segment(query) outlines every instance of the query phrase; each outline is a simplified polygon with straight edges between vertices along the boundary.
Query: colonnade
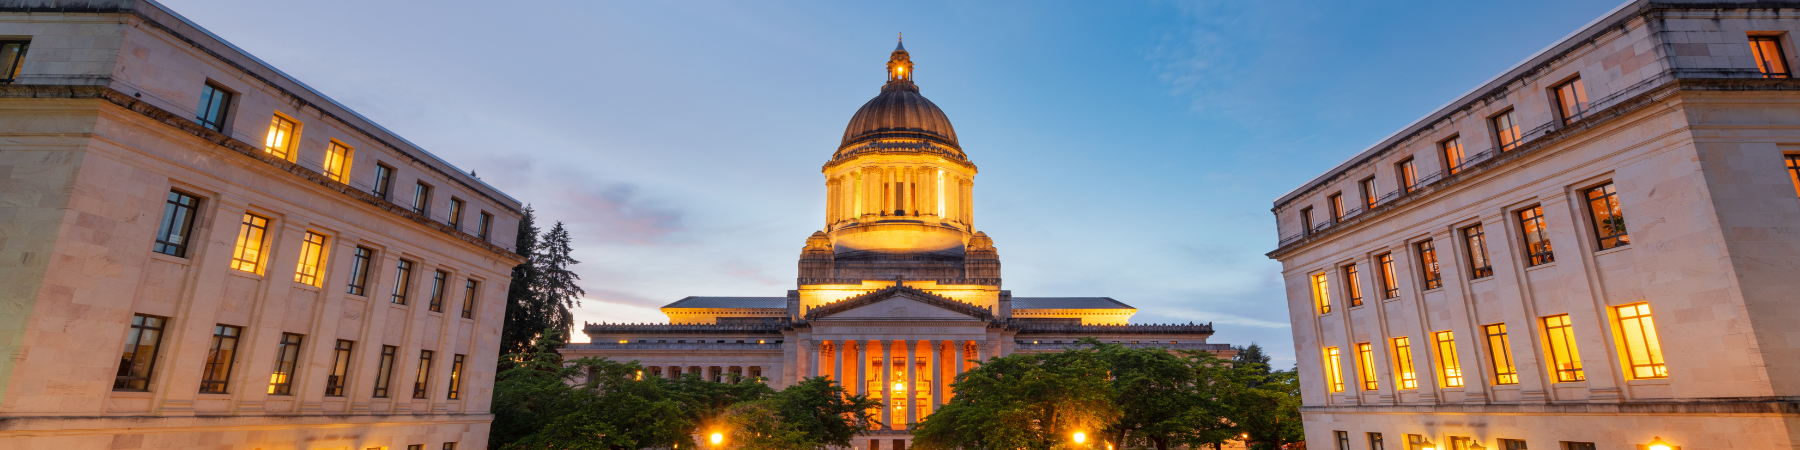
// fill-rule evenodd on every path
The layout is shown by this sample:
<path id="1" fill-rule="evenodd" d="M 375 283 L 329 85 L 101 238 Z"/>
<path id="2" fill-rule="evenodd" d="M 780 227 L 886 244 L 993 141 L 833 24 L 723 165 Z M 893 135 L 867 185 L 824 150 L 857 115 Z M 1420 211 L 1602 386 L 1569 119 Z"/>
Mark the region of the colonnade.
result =
<path id="1" fill-rule="evenodd" d="M 770 373 L 770 367 L 757 365 L 745 366 L 646 366 L 644 376 L 658 376 L 671 379 L 679 378 L 683 373 L 698 374 L 707 380 L 720 381 L 729 381 L 724 378 L 728 375 L 736 375 L 745 379 L 756 378 L 767 378 Z"/>
<path id="2" fill-rule="evenodd" d="M 918 217 L 927 216 L 966 225 L 972 225 L 972 179 L 960 176 L 953 172 L 930 166 L 894 166 L 890 167 L 867 167 L 853 170 L 827 180 L 827 225 L 859 219 L 865 215 Z"/>
<path id="3" fill-rule="evenodd" d="M 881 421 L 891 429 L 900 429 L 945 404 L 955 395 L 946 389 L 955 376 L 969 370 L 992 354 L 986 341 L 960 340 L 817 340 L 803 342 L 806 358 L 802 377 L 823 376 L 838 382 L 850 394 L 868 395 L 881 401 L 884 405 L 879 416 Z M 903 371 L 888 363 L 897 359 L 908 361 Z M 905 417 L 895 417 L 896 412 L 903 412 Z M 897 397 L 904 397 L 902 401 L 893 401 Z M 905 419 L 897 425 L 895 419 Z"/>

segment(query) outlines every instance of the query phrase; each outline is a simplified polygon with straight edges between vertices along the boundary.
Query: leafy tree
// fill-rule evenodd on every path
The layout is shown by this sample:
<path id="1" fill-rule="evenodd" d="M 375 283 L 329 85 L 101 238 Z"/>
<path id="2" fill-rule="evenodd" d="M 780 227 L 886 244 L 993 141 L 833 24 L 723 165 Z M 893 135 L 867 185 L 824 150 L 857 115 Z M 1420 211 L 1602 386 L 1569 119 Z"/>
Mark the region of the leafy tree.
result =
<path id="1" fill-rule="evenodd" d="M 1229 409 L 1223 398 L 1236 394 L 1241 384 L 1228 362 L 1204 351 L 1173 352 L 1151 348 L 1131 348 L 1114 344 L 1104 344 L 1090 338 L 1082 341 L 1097 348 L 1100 358 L 1106 362 L 1111 376 L 1111 393 L 1121 415 L 1107 431 L 1113 442 L 1131 446 L 1148 445 L 1160 450 L 1183 445 L 1193 447 L 1210 443 L 1216 445 L 1231 439 L 1234 434 L 1231 423 L 1225 419 Z"/>
<path id="2" fill-rule="evenodd" d="M 1250 371 L 1249 374 L 1258 375 L 1245 381 L 1252 387 L 1257 386 L 1269 381 L 1272 368 L 1270 364 L 1271 359 L 1257 343 L 1253 342 L 1247 346 L 1236 346 L 1232 348 L 1238 352 L 1231 360 L 1233 366 Z"/>
<path id="3" fill-rule="evenodd" d="M 1265 376 L 1265 383 L 1246 389 L 1239 395 L 1229 397 L 1234 406 L 1231 421 L 1236 424 L 1238 431 L 1247 436 L 1246 442 L 1252 450 L 1277 450 L 1288 444 L 1304 441 L 1304 437 L 1299 409 L 1300 403 L 1300 389 L 1296 370 L 1272 372 Z M 1262 375 L 1250 372 L 1247 377 L 1255 378 Z"/>
<path id="4" fill-rule="evenodd" d="M 530 353 L 539 334 L 551 324 L 539 316 L 535 307 L 538 303 L 536 286 L 540 284 L 535 255 L 538 245 L 538 229 L 535 224 L 534 210 L 528 204 L 520 220 L 516 236 L 515 252 L 527 258 L 526 262 L 517 265 L 512 269 L 511 280 L 508 290 L 506 313 L 502 329 L 500 351 L 501 355 Z M 504 365 L 509 359 L 502 356 L 501 360 Z"/>
<path id="5" fill-rule="evenodd" d="M 641 368 L 634 363 L 621 363 L 602 359 L 584 358 L 563 366 L 553 349 L 559 342 L 547 339 L 539 341 L 531 354 L 509 355 L 517 363 L 497 375 L 493 409 L 496 417 L 490 432 L 489 447 L 501 449 L 544 449 L 633 450 L 648 447 L 667 447 L 680 443 L 689 443 L 689 433 L 696 427 L 680 413 L 684 407 L 680 399 L 665 392 L 656 378 L 640 379 Z"/>
<path id="6" fill-rule="evenodd" d="M 1092 434 L 1106 428 L 1120 415 L 1110 392 L 1106 365 L 1093 349 L 1073 349 L 1055 353 L 1021 354 L 991 359 L 977 368 L 959 375 L 953 385 L 958 394 L 952 401 L 913 428 L 914 446 L 920 450 L 947 450 L 959 448 L 967 450 L 1048 450 L 1074 447 L 1070 437 L 1076 430 Z"/>
<path id="7" fill-rule="evenodd" d="M 882 406 L 862 395 L 849 395 L 839 386 L 824 377 L 813 377 L 789 387 L 766 399 L 736 403 L 724 412 L 731 448 L 748 450 L 779 450 L 841 448 L 849 447 L 856 433 L 871 428 L 877 423 L 867 410 Z"/>

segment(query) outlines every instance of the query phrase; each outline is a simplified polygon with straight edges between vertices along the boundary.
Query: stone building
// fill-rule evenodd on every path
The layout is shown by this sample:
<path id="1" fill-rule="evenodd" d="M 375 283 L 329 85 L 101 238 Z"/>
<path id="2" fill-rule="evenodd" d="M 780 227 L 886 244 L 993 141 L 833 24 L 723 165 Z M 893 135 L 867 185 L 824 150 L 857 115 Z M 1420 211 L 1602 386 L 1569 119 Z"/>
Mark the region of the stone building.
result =
<path id="1" fill-rule="evenodd" d="M 1136 308 L 1106 297 L 1016 297 L 1002 288 L 998 253 L 990 237 L 974 228 L 973 180 L 978 170 L 965 154 L 945 113 L 921 94 L 913 82 L 910 55 L 902 46 L 890 55 L 887 85 L 851 117 L 839 148 L 822 169 L 826 179 L 825 228 L 807 238 L 798 263 L 797 289 L 774 297 L 687 297 L 662 308 L 670 324 L 586 324 L 591 343 L 568 345 L 562 352 L 567 357 L 600 357 L 642 363 L 648 376 L 670 377 L 693 374 L 720 381 L 743 377 L 765 379 L 778 389 L 808 377 L 821 376 L 836 380 L 852 393 L 869 395 L 887 405 L 878 413 L 885 429 L 870 431 L 855 443 L 859 450 L 903 450 L 910 438 L 905 430 L 954 396 L 950 381 L 987 358 L 1023 352 L 1060 351 L 1086 336 L 1131 346 L 1207 350 L 1229 358 L 1229 345 L 1207 343 L 1211 325 L 1128 325 Z"/>
<path id="2" fill-rule="evenodd" d="M 1774 2 L 1631 1 L 1278 199 L 1273 208 L 1281 239 L 1270 257 L 1281 261 L 1301 374 L 1308 447 L 1322 449 L 1444 448 L 1631 449 L 1658 442 L 1689 449 L 1795 449 L 1800 439 L 1800 328 L 1788 321 L 1800 316 L 1800 232 L 1800 83 L 1793 79 L 1800 11 Z"/>
<path id="3" fill-rule="evenodd" d="M 0 449 L 445 449 L 486 447 L 491 387 L 510 268 L 521 261 L 510 249 L 521 203 L 155 3 L 144 0 L 0 0 L 0 210 L 0 392 Z"/>

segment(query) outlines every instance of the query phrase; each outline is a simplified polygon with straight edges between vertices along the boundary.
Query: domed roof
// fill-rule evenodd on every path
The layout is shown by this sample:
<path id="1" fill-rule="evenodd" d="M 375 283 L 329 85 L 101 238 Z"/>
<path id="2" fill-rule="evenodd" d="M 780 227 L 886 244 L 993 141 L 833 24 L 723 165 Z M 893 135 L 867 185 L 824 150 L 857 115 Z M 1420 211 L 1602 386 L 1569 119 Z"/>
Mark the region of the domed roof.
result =
<path id="1" fill-rule="evenodd" d="M 912 81 L 912 63 L 908 52 L 901 46 L 897 46 L 888 63 L 889 81 L 882 88 L 880 94 L 863 105 L 853 116 L 847 126 L 840 146 L 840 150 L 865 142 L 886 138 L 922 139 L 960 150 L 955 132 L 948 118 L 938 106 L 919 94 L 919 89 Z"/>

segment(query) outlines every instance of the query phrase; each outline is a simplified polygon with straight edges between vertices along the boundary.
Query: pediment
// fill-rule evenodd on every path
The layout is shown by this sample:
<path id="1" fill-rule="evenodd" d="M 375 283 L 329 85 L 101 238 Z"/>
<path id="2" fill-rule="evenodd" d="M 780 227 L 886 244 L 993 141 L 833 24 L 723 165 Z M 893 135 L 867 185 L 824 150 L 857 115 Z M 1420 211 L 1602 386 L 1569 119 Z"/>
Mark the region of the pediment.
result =
<path id="1" fill-rule="evenodd" d="M 977 306 L 904 286 L 894 286 L 811 309 L 805 314 L 806 320 L 833 319 L 913 319 L 936 320 L 993 320 L 992 312 Z"/>

